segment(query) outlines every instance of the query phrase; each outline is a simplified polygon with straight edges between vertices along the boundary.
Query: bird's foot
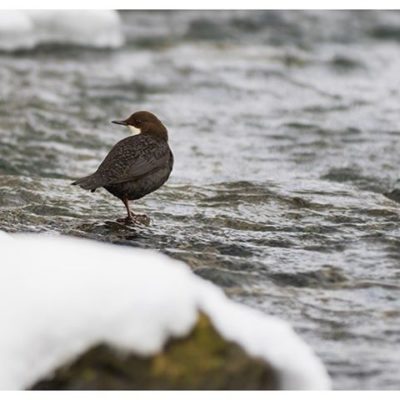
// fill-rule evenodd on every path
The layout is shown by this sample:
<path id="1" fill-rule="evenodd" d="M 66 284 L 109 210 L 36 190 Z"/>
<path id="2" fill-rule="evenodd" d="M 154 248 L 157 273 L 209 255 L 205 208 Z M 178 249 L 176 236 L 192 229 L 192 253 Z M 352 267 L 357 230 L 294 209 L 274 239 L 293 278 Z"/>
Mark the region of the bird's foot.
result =
<path id="1" fill-rule="evenodd" d="M 150 219 L 147 215 L 143 214 L 132 214 L 132 217 L 134 221 L 138 223 L 146 226 L 150 225 Z"/>
<path id="2" fill-rule="evenodd" d="M 150 223 L 150 219 L 147 215 L 143 214 L 135 214 L 131 213 L 130 216 L 123 218 L 121 218 L 117 219 L 117 222 L 121 222 L 125 224 L 139 224 L 148 226 Z"/>

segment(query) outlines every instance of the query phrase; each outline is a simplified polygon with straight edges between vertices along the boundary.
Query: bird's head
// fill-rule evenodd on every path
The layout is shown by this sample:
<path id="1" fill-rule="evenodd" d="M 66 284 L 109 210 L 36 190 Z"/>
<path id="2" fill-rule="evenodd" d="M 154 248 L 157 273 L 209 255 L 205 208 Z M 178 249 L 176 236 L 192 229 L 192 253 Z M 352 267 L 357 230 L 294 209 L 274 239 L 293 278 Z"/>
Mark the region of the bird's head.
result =
<path id="1" fill-rule="evenodd" d="M 147 111 L 139 111 L 132 114 L 131 116 L 124 120 L 118 121 L 112 121 L 112 123 L 127 126 L 129 127 L 133 134 L 144 133 L 152 131 L 166 130 L 166 129 L 159 119 L 153 114 Z"/>

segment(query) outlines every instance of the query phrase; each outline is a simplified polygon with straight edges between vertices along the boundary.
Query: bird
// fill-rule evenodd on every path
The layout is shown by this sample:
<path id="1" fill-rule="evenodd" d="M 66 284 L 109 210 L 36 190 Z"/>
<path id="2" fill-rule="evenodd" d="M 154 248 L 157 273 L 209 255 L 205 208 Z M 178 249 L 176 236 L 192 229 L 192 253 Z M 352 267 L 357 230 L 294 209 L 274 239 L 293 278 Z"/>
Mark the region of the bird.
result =
<path id="1" fill-rule="evenodd" d="M 150 219 L 147 215 L 135 214 L 130 210 L 129 201 L 139 199 L 159 189 L 168 179 L 173 169 L 174 157 L 168 143 L 168 131 L 161 121 L 152 113 L 148 111 L 137 111 L 124 120 L 116 120 L 111 123 L 128 127 L 134 135 L 125 138 L 115 144 L 94 173 L 74 181 L 71 185 L 77 185 L 84 189 L 93 192 L 102 187 L 123 202 L 127 211 L 127 218 L 118 218 L 116 222 L 150 224 Z"/>

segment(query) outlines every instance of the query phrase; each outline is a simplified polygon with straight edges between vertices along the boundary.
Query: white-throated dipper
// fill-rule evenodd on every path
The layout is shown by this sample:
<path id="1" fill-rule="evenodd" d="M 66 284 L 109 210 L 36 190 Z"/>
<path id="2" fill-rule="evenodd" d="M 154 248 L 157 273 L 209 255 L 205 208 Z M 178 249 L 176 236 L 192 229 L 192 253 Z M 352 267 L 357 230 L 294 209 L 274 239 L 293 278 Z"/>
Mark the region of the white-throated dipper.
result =
<path id="1" fill-rule="evenodd" d="M 125 120 L 111 122 L 129 127 L 133 133 L 140 133 L 119 141 L 111 150 L 95 172 L 72 183 L 92 192 L 98 188 L 103 187 L 112 194 L 122 200 L 127 210 L 128 217 L 116 220 L 120 222 L 139 222 L 148 224 L 150 220 L 147 216 L 131 213 L 129 206 L 129 200 L 137 200 L 161 187 L 168 179 L 173 167 L 173 155 L 168 143 L 168 133 L 166 128 L 154 114 L 146 111 L 138 111 Z"/>

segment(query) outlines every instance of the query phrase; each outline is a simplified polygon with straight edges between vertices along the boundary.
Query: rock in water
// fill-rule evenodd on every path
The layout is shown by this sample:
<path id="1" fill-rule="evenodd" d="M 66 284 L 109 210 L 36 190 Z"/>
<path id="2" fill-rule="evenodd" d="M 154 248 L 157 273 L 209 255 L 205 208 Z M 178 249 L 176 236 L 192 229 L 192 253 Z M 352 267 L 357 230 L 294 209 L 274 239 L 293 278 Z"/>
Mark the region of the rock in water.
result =
<path id="1" fill-rule="evenodd" d="M 294 332 L 286 322 L 229 300 L 219 288 L 193 274 L 186 265 L 155 252 L 79 239 L 41 235 L 19 235 L 0 235 L 2 258 L 0 273 L 0 314 L 2 321 L 0 332 L 0 389 L 49 388 L 157 388 L 326 389 L 330 387 L 330 380 L 322 364 L 312 351 Z"/>
<path id="2" fill-rule="evenodd" d="M 186 338 L 172 339 L 167 343 L 163 351 L 151 357 L 144 357 L 120 351 L 106 344 L 99 345 L 86 351 L 75 360 L 51 373 L 49 378 L 41 380 L 33 385 L 31 389 L 40 390 L 143 390 L 147 389 L 170 390 L 243 390 L 247 389 L 260 390 L 270 390 L 279 388 L 278 378 L 274 369 L 262 359 L 249 356 L 240 346 L 221 337 L 204 314 L 201 314 L 193 330 Z"/>
<path id="3" fill-rule="evenodd" d="M 400 203 L 400 189 L 395 189 L 390 192 L 384 193 L 384 196 L 396 202 Z"/>

